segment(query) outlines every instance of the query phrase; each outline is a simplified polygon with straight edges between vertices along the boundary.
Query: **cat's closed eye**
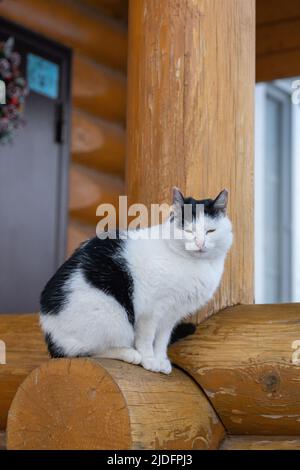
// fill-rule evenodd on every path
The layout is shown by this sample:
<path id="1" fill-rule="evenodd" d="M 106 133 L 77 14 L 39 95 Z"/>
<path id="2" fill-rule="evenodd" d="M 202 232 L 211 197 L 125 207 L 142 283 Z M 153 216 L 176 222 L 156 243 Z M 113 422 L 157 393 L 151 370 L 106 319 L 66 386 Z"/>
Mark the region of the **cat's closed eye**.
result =
<path id="1" fill-rule="evenodd" d="M 216 231 L 216 229 L 209 229 L 211 230 L 207 230 L 206 233 L 207 234 L 212 233 Z"/>

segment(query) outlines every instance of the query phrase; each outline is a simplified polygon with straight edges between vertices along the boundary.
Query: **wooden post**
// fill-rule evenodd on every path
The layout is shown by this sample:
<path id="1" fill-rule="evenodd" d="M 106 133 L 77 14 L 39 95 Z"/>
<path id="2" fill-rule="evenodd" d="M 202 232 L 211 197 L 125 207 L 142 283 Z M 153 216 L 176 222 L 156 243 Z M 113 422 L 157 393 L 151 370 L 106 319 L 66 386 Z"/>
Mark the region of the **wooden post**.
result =
<path id="1" fill-rule="evenodd" d="M 129 13 L 127 144 L 127 189 L 130 202 L 155 203 L 170 202 L 171 187 L 176 184 L 186 193 L 195 197 L 213 197 L 226 186 L 230 192 L 230 216 L 233 222 L 235 239 L 221 287 L 210 306 L 198 316 L 198 320 L 211 313 L 229 305 L 253 302 L 253 97 L 255 78 L 255 0 L 130 0 Z"/>

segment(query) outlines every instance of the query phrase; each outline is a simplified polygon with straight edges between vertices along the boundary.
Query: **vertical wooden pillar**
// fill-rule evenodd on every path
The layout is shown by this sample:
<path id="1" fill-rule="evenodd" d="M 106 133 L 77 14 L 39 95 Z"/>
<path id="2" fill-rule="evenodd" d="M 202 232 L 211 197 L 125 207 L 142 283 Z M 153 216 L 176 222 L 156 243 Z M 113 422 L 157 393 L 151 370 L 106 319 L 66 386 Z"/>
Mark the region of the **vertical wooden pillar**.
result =
<path id="1" fill-rule="evenodd" d="M 212 197 L 225 187 L 230 191 L 229 213 L 233 222 L 235 239 L 221 287 L 214 300 L 205 312 L 198 316 L 198 321 L 207 314 L 238 303 L 253 303 L 253 102 L 255 78 L 255 0 L 130 0 L 129 15 L 127 147 L 127 188 L 130 202 L 154 203 L 170 201 L 171 187 L 176 184 L 186 193 L 195 197 Z"/>

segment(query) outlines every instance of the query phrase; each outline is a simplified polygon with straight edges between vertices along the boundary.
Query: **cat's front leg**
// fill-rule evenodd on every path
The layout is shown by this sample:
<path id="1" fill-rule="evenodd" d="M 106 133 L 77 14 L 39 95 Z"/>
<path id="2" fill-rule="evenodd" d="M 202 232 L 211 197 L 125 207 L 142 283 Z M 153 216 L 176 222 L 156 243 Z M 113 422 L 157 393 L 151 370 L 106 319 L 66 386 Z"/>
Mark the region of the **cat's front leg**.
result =
<path id="1" fill-rule="evenodd" d="M 170 374 L 172 370 L 172 366 L 167 354 L 167 350 L 171 335 L 174 325 L 174 320 L 169 318 L 164 318 L 161 322 L 157 330 L 154 343 L 154 355 L 156 359 L 160 364 L 160 371 L 166 374 Z"/>
<path id="2" fill-rule="evenodd" d="M 141 365 L 146 369 L 155 372 L 163 372 L 161 369 L 161 362 L 154 355 L 154 351 L 153 346 L 155 335 L 157 329 L 158 323 L 158 318 L 154 316 L 146 315 L 142 315 L 136 320 L 135 331 L 135 347 L 137 351 L 141 354 Z"/>

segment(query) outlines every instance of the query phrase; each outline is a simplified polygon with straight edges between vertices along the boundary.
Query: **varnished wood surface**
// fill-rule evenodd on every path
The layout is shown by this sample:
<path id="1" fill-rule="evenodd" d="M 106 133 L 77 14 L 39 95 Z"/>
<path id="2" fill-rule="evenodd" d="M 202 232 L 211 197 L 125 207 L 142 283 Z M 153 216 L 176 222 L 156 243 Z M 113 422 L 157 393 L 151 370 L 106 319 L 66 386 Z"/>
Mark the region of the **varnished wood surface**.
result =
<path id="1" fill-rule="evenodd" d="M 110 17 L 115 18 L 124 22 L 127 23 L 128 19 L 128 0 L 77 0 L 81 3 L 90 7 L 92 7 L 96 10 Z"/>
<path id="2" fill-rule="evenodd" d="M 72 158 L 73 162 L 79 163 L 97 170 L 113 174 L 120 174 L 124 179 L 125 151 L 125 132 L 123 128 L 115 124 L 109 123 L 100 119 L 97 119 L 77 109 L 73 109 L 72 118 Z"/>
<path id="3" fill-rule="evenodd" d="M 49 361 L 31 373 L 19 389 L 15 397 L 9 413 L 7 433 L 7 449 L 177 449 L 217 449 L 224 436 L 223 428 L 206 398 L 194 381 L 181 371 L 175 369 L 170 376 L 149 372 L 140 367 L 112 360 L 72 359 L 62 359 Z"/>
<path id="4" fill-rule="evenodd" d="M 199 325 L 196 334 L 171 347 L 170 351 L 173 361 L 195 378 L 209 398 L 229 433 L 236 434 L 267 435 L 300 435 L 300 396 L 299 392 L 300 376 L 300 304 L 280 304 L 276 305 L 253 305 L 228 308 Z"/>
<path id="5" fill-rule="evenodd" d="M 221 445 L 219 450 L 300 450 L 300 440 L 299 436 L 227 436 Z"/>
<path id="6" fill-rule="evenodd" d="M 119 199 L 119 195 L 124 194 L 124 185 L 123 181 L 120 177 L 107 175 L 93 170 L 82 165 L 72 164 L 70 171 L 70 187 L 69 210 L 70 216 L 75 220 L 94 226 L 102 219 L 95 214 L 98 206 L 103 203 L 108 204 L 112 204 L 116 209 L 118 215 Z"/>
<path id="7" fill-rule="evenodd" d="M 72 89 L 73 105 L 78 108 L 96 117 L 123 124 L 124 126 L 126 111 L 126 76 L 109 68 L 100 65 L 92 61 L 85 57 L 75 53 L 73 59 L 73 85 Z"/>
<path id="8" fill-rule="evenodd" d="M 0 14 L 6 18 L 18 23 L 46 36 L 64 44 L 78 52 L 91 58 L 97 62 L 102 63 L 117 69 L 126 70 L 127 56 L 127 31 L 117 23 L 102 18 L 98 15 L 95 16 L 85 9 L 81 9 L 80 5 L 70 2 L 59 0 L 3 0 L 0 4 Z"/>
<path id="9" fill-rule="evenodd" d="M 229 188 L 229 214 L 233 222 L 234 242 L 226 267 L 221 287 L 211 304 L 198 315 L 197 322 L 209 314 L 229 305 L 240 303 L 251 303 L 253 299 L 253 97 L 255 76 L 255 1 L 191 0 L 184 1 L 131 0 L 129 11 L 128 109 L 127 118 L 127 185 L 129 199 L 134 202 L 151 203 L 171 202 L 171 187 L 177 185 L 187 194 L 199 198 L 216 196 L 223 187 Z"/>
<path id="10" fill-rule="evenodd" d="M 257 81 L 268 81 L 276 79 L 295 76 L 300 74 L 300 1 L 288 0 L 284 1 L 278 0 L 257 0 L 257 33 L 256 37 L 257 73 Z"/>
<path id="11" fill-rule="evenodd" d="M 34 368 L 43 362 L 48 359 L 48 355 L 43 336 L 38 323 L 38 314 L 14 315 L 6 315 L 0 314 L 0 339 L 6 343 L 6 365 L 0 365 L 0 430 L 4 430 L 6 426 L 7 414 L 12 400 L 20 384 Z"/>

